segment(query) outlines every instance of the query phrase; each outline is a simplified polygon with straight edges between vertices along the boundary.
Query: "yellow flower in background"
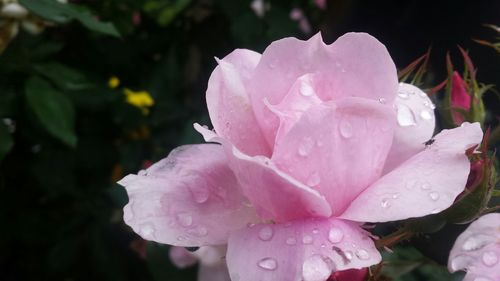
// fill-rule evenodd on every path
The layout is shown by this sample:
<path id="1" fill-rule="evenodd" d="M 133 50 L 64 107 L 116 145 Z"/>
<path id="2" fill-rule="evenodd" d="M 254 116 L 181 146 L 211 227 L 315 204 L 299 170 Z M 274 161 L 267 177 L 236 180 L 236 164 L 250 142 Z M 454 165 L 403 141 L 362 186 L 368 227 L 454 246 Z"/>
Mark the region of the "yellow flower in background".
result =
<path id="1" fill-rule="evenodd" d="M 124 88 L 124 93 L 126 96 L 126 102 L 132 105 L 141 109 L 144 114 L 148 114 L 149 112 L 149 107 L 153 106 L 154 105 L 154 101 L 149 92 L 145 91 L 133 91 L 127 88 Z"/>
<path id="2" fill-rule="evenodd" d="M 113 76 L 109 79 L 108 83 L 108 87 L 112 89 L 117 89 L 115 88 L 119 87 L 120 83 L 120 79 L 118 77 L 114 76 Z"/>

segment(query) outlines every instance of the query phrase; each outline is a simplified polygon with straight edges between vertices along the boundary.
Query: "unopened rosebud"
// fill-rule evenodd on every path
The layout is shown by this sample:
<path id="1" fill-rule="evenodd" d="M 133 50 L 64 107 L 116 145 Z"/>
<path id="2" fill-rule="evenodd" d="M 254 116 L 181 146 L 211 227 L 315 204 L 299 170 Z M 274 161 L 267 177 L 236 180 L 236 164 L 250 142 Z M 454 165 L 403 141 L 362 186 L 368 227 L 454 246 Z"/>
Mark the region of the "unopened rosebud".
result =
<path id="1" fill-rule="evenodd" d="M 17 3 L 8 3 L 1 8 L 0 12 L 0 16 L 8 18 L 12 18 L 19 19 L 25 18 L 28 14 L 28 10 L 19 4 Z"/>
<path id="2" fill-rule="evenodd" d="M 361 269 L 351 269 L 342 271 L 338 271 L 333 274 L 328 280 L 329 281 L 364 281 L 368 275 L 368 270 L 367 268 L 363 268 Z"/>
<path id="3" fill-rule="evenodd" d="M 452 79 L 451 84 L 452 84 L 451 95 L 451 104 L 452 108 L 462 110 L 468 113 L 471 107 L 471 95 L 467 92 L 466 85 L 461 76 L 455 70 L 452 75 Z M 462 113 L 458 112 L 453 112 L 452 114 L 454 123 L 458 125 L 464 122 L 465 118 Z"/>

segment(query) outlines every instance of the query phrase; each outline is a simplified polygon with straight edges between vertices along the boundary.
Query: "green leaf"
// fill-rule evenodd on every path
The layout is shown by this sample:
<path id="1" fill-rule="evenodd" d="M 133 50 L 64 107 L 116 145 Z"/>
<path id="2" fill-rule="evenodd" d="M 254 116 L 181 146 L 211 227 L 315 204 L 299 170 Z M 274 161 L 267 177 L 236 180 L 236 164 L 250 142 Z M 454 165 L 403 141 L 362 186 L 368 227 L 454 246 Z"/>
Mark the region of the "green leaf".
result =
<path id="1" fill-rule="evenodd" d="M 57 138 L 70 147 L 75 147 L 77 140 L 74 130 L 75 115 L 73 106 L 70 100 L 61 93 L 56 90 L 46 81 L 38 77 L 31 77 L 25 85 L 26 89 L 26 96 L 27 104 L 37 118 L 40 124 L 53 136 Z"/>
<path id="2" fill-rule="evenodd" d="M 121 37 L 119 33 L 112 23 L 102 22 L 96 19 L 88 9 L 83 6 L 74 4 L 64 4 L 54 0 L 20 0 L 19 2 L 30 11 L 44 19 L 49 21 L 61 24 L 68 23 L 69 21 L 76 20 L 90 30 L 117 37 Z"/>
<path id="3" fill-rule="evenodd" d="M 14 144 L 13 140 L 7 126 L 2 122 L 0 122 L 0 162 L 12 148 Z"/>
<path id="4" fill-rule="evenodd" d="M 55 62 L 51 62 L 43 64 L 35 65 L 34 68 L 39 74 L 51 80 L 55 85 L 61 89 L 66 90 L 79 90 L 88 89 L 94 87 L 94 85 L 88 81 L 85 75 L 75 69 L 69 67 L 65 65 Z"/>

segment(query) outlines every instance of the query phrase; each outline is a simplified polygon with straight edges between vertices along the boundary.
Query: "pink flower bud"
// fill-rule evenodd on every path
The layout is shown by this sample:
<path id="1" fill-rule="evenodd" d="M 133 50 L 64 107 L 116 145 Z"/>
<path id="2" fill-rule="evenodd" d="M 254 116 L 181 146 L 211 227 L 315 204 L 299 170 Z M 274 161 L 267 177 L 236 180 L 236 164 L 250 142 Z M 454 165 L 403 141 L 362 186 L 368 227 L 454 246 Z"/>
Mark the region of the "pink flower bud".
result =
<path id="1" fill-rule="evenodd" d="M 368 270 L 367 268 L 364 268 L 360 269 L 351 269 L 342 271 L 338 271 L 333 274 L 330 278 L 329 280 L 334 281 L 361 281 L 366 280 L 366 278 L 368 274 Z"/>
<path id="2" fill-rule="evenodd" d="M 459 74 L 455 70 L 452 77 L 451 103 L 451 107 L 464 110 L 469 111 L 471 107 L 471 95 L 467 92 L 465 83 Z M 458 112 L 453 112 L 453 119 L 456 124 L 461 124 L 464 120 L 464 116 Z"/>

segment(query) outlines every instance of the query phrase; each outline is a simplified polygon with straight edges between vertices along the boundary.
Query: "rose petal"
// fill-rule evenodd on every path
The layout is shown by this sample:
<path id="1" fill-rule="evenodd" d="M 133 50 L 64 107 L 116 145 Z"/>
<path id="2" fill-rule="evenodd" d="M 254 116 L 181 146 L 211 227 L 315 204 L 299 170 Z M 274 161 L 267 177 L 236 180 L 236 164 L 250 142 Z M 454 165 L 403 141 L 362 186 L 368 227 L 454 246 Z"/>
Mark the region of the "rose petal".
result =
<path id="1" fill-rule="evenodd" d="M 240 191 L 235 177 L 227 165 L 227 161 L 221 146 L 213 144 L 182 146 L 172 151 L 169 156 L 137 175 L 128 175 L 119 182 L 128 192 L 129 202 L 124 209 L 124 221 L 145 239 L 167 244 L 182 246 L 194 246 L 226 244 L 228 235 L 232 230 L 240 228 L 251 222 L 258 220 L 253 209 L 243 204 L 244 198 Z"/>
<path id="2" fill-rule="evenodd" d="M 373 242 L 369 237 L 367 232 L 354 223 L 336 219 L 306 219 L 283 224 L 260 224 L 232 233 L 228 243 L 227 263 L 232 280 L 246 281 L 265 280 L 290 280 L 323 281 L 328 279 L 332 271 L 367 267 L 380 262 L 381 257 Z"/>
<path id="3" fill-rule="evenodd" d="M 208 266 L 200 265 L 199 269 L 198 270 L 198 276 L 197 280 L 200 281 L 231 281 L 227 267 L 225 263 L 221 263 L 215 266 Z"/>
<path id="4" fill-rule="evenodd" d="M 171 262 L 177 267 L 181 269 L 183 269 L 191 266 L 197 263 L 198 259 L 197 257 L 183 247 L 179 247 L 175 246 L 169 249 L 169 257 Z"/>
<path id="5" fill-rule="evenodd" d="M 414 156 L 386 175 L 381 178 L 358 196 L 341 216 L 342 218 L 362 222 L 382 222 L 400 220 L 415 217 L 419 217 L 439 212 L 449 207 L 458 195 L 464 190 L 470 169 L 470 164 L 468 158 L 465 154 L 465 150 L 480 143 L 483 135 L 479 123 L 464 123 L 461 127 L 450 130 L 444 130 L 434 138 L 434 142 L 421 152 Z"/>
<path id="6" fill-rule="evenodd" d="M 334 216 L 342 213 L 354 198 L 380 176 L 384 162 L 390 147 L 393 136 L 395 114 L 391 107 L 372 100 L 361 98 L 344 98 L 335 103 L 331 102 L 311 107 L 281 141 L 277 139 L 277 144 L 271 160 L 278 168 L 311 187 L 326 197 L 332 208 Z"/>
<path id="7" fill-rule="evenodd" d="M 326 86 L 327 77 L 319 73 L 314 74 L 306 74 L 298 78 L 296 82 L 293 85 L 289 92 L 279 104 L 275 105 L 268 104 L 266 99 L 266 104 L 270 110 L 278 116 L 280 120 L 280 124 L 275 141 L 274 148 L 275 149 L 283 138 L 290 130 L 300 118 L 306 110 L 307 111 L 312 106 L 321 104 L 322 102 L 320 95 L 325 93 L 328 89 Z"/>
<path id="8" fill-rule="evenodd" d="M 465 280 L 481 280 L 488 281 L 500 280 L 500 213 L 491 213 L 483 216 L 471 224 L 457 239 L 451 251 L 448 263 L 448 267 L 451 272 L 455 272 L 463 269 L 467 272 Z"/>
<path id="9" fill-rule="evenodd" d="M 396 69 L 392 60 L 384 45 L 370 35 L 363 33 L 348 33 L 339 38 L 332 45 L 325 45 L 319 32 L 308 41 L 302 41 L 295 38 L 287 38 L 273 42 L 264 52 L 260 61 L 255 70 L 249 90 L 255 114 L 269 145 L 273 145 L 279 123 L 278 118 L 272 114 L 264 103 L 265 98 L 271 104 L 278 104 L 289 91 L 296 79 L 307 73 L 324 73 L 330 77 L 331 86 L 330 96 L 325 96 L 323 100 L 329 100 L 335 97 L 363 97 L 371 99 L 384 99 L 391 105 L 397 92 L 397 78 Z"/>
<path id="10" fill-rule="evenodd" d="M 432 138 L 435 126 L 434 105 L 425 92 L 410 84 L 400 83 L 397 96 L 395 101 L 395 105 L 397 112 L 397 117 L 398 125 L 395 130 L 393 143 L 385 164 L 383 174 L 386 174 L 411 157 L 425 149 L 425 142 Z"/>
<path id="11" fill-rule="evenodd" d="M 301 218 L 314 217 L 329 217 L 332 213 L 329 205 L 325 198 L 316 191 L 297 181 L 274 166 L 271 162 L 269 158 L 262 156 L 251 157 L 244 154 L 226 140 L 221 138 L 211 131 L 195 123 L 195 129 L 202 134 L 207 142 L 218 142 L 222 144 L 229 160 L 229 165 L 237 177 L 242 191 L 252 204 L 263 220 L 273 220 L 279 222 Z"/>
<path id="12" fill-rule="evenodd" d="M 241 150 L 250 155 L 270 155 L 270 147 L 265 140 L 257 123 L 248 94 L 247 89 L 249 81 L 253 74 L 254 69 L 260 59 L 260 54 L 249 50 L 239 49 L 234 51 L 223 59 L 218 61 L 218 65 L 213 72 L 209 80 L 206 95 L 208 111 L 213 125 L 218 134 L 228 140 Z"/>

